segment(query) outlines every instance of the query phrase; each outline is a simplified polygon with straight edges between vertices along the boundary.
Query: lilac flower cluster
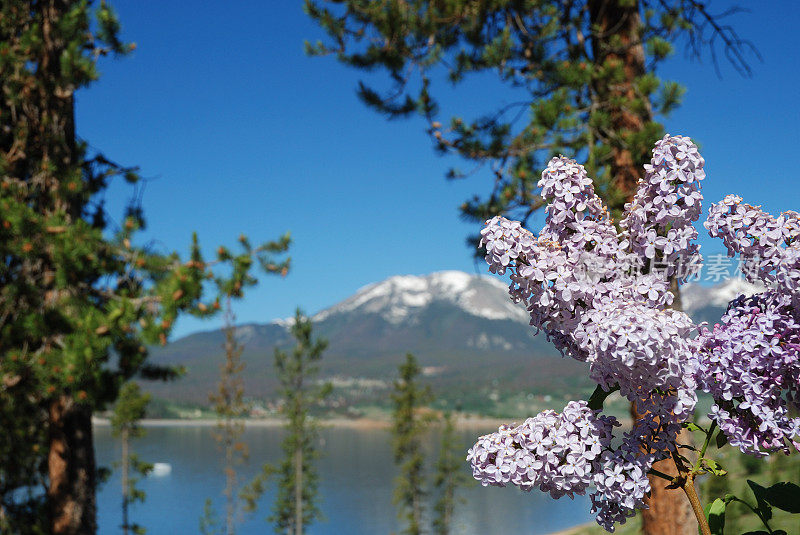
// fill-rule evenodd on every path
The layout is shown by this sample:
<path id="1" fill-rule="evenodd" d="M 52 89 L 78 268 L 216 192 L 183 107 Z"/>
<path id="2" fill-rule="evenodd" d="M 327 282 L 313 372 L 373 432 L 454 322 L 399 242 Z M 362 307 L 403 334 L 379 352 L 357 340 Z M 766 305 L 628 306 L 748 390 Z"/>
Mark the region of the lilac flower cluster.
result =
<path id="1" fill-rule="evenodd" d="M 562 156 L 553 158 L 543 172 L 538 185 L 542 190 L 541 196 L 550 202 L 545 210 L 546 220 L 541 235 L 544 239 L 558 243 L 568 250 L 572 249 L 576 251 L 589 250 L 605 258 L 612 258 L 620 253 L 617 241 L 617 234 L 611 222 L 609 214 L 601 199 L 595 193 L 591 179 L 587 176 L 585 168 L 574 161 Z"/>
<path id="2" fill-rule="evenodd" d="M 743 270 L 746 277 L 752 282 L 759 280 L 775 287 L 779 291 L 792 297 L 794 306 L 800 308 L 800 215 L 796 212 L 785 212 L 776 218 L 757 207 L 742 203 L 742 198 L 734 195 L 728 195 L 719 203 L 712 205 L 705 226 L 712 237 L 720 237 L 727 248 L 729 256 L 740 255 L 744 263 Z"/>
<path id="3" fill-rule="evenodd" d="M 663 267 L 666 277 L 675 274 L 678 266 L 695 267 L 699 265 L 699 246 L 694 241 L 699 236 L 693 224 L 700 217 L 702 196 L 699 183 L 705 177 L 704 160 L 690 138 L 681 136 L 667 136 L 656 143 L 650 164 L 645 166 L 646 176 L 641 180 L 633 201 L 625 206 L 626 214 L 620 224 L 630 242 L 631 250 Z M 684 279 L 693 273 L 691 269 L 679 274 L 679 278 Z"/>
<path id="4" fill-rule="evenodd" d="M 712 205 L 705 226 L 712 237 L 720 237 L 731 255 L 740 254 L 743 274 L 752 282 L 761 281 L 770 288 L 765 292 L 747 299 L 740 297 L 729 304 L 728 310 L 713 330 L 703 328 L 698 338 L 700 366 L 697 376 L 702 389 L 711 393 L 715 401 L 710 417 L 716 421 L 732 445 L 738 446 L 742 452 L 761 457 L 773 451 L 789 452 L 789 443 L 800 450 L 800 418 L 789 417 L 789 404 L 800 409 L 800 213 L 786 212 L 776 218 L 756 207 L 743 203 L 741 197 L 729 194 L 719 203 Z"/>
<path id="5" fill-rule="evenodd" d="M 652 460 L 648 456 L 636 455 L 624 450 L 619 450 L 615 452 L 607 452 L 603 457 L 600 470 L 595 473 L 594 482 L 597 491 L 590 495 L 592 506 L 591 512 L 596 515 L 596 521 L 609 532 L 613 532 L 616 523 L 625 523 L 628 518 L 634 515 L 636 509 L 645 508 L 644 498 L 650 490 L 650 484 L 647 476 Z"/>
<path id="6" fill-rule="evenodd" d="M 712 237 L 721 237 L 730 255 L 740 254 L 746 278 L 770 285 L 769 291 L 749 299 L 741 297 L 731 302 L 722 322 L 692 338 L 694 326 L 687 314 L 665 308 L 672 302 L 669 279 L 685 280 L 692 272 L 678 267 L 701 266 L 694 223 L 699 218 L 704 161 L 688 137 L 666 136 L 654 148 L 653 157 L 617 232 L 583 167 L 565 157 L 552 158 L 539 183 L 547 205 L 545 226 L 537 237 L 517 223 L 498 216 L 488 221 L 481 235 L 490 272 L 509 275 L 511 300 L 525 304 L 536 330 L 543 330 L 561 353 L 588 363 L 591 378 L 606 390 L 618 387 L 642 415 L 616 448 L 611 447 L 613 419 L 601 416 L 582 402 L 571 402 L 560 415 L 548 410 L 516 427 L 501 427 L 498 432 L 482 437 L 469 453 L 474 475 L 485 485 L 514 484 L 526 490 L 538 487 L 556 497 L 583 493 L 593 484 L 592 507 L 598 522 L 609 531 L 640 508 L 649 489 L 647 474 L 653 463 L 676 452 L 678 434 L 695 409 L 697 388 L 710 392 L 715 402 L 711 415 L 735 447 L 757 456 L 800 447 L 800 418 L 790 416 L 790 406 L 800 409 L 800 214 L 788 211 L 776 218 L 732 195 L 712 207 L 705 225 Z M 643 274 L 639 268 L 647 265 L 662 267 Z"/>
<path id="7" fill-rule="evenodd" d="M 537 238 L 518 223 L 498 216 L 488 221 L 481 235 L 491 273 L 509 274 L 511 299 L 525 304 L 531 316 L 531 325 L 542 330 L 562 353 L 590 364 L 590 376 L 607 391 L 616 385 L 643 415 L 616 450 L 609 449 L 610 431 L 584 423 L 593 432 L 583 435 L 561 422 L 564 417 L 547 411 L 517 427 L 503 427 L 496 433 L 481 438 L 469 452 L 474 474 L 485 485 L 515 484 L 527 490 L 538 487 L 556 496 L 583 492 L 590 483 L 597 488 L 591 499 L 598 522 L 609 530 L 639 509 L 649 488 L 647 473 L 653 463 L 673 451 L 681 423 L 690 417 L 696 403 L 696 377 L 699 364 L 690 335 L 694 324 L 684 313 L 664 308 L 673 302 L 668 283 L 674 268 L 643 274 L 637 269 L 653 258 L 665 263 L 695 262 L 699 255 L 693 223 L 699 217 L 701 196 L 698 183 L 704 178 L 703 161 L 689 138 L 667 136 L 657 143 L 651 163 L 618 233 L 583 167 L 564 157 L 552 158 L 539 183 L 544 198 L 549 201 L 544 228 Z M 594 435 L 604 453 L 586 457 L 585 441 Z M 570 404 L 563 414 L 570 414 L 574 406 Z"/>
<path id="8" fill-rule="evenodd" d="M 596 515 L 596 521 L 609 532 L 614 532 L 614 523 L 623 523 L 639 509 L 645 508 L 644 498 L 651 489 L 647 475 L 654 462 L 663 459 L 676 450 L 677 437 L 682 428 L 681 422 L 685 420 L 691 411 L 672 388 L 666 391 L 655 391 L 635 401 L 637 413 L 641 416 L 634 422 L 633 428 L 624 434 L 618 448 L 605 451 L 600 462 L 600 469 L 594 476 L 595 492 L 590 496 L 592 500 L 592 513 Z"/>
<path id="9" fill-rule="evenodd" d="M 800 417 L 790 418 L 788 404 L 800 409 L 800 311 L 794 307 L 789 296 L 772 290 L 749 298 L 740 297 L 731 303 L 720 324 L 715 325 L 712 331 L 704 329 L 699 338 L 701 369 L 698 375 L 700 386 L 714 397 L 715 403 L 709 416 L 716 421 L 731 443 L 745 453 L 760 456 L 779 450 L 789 453 L 789 442 L 800 451 Z"/>
<path id="10" fill-rule="evenodd" d="M 505 486 L 510 483 L 528 491 L 538 488 L 556 498 L 564 496 L 583 495 L 601 470 L 601 457 L 611 444 L 613 427 L 619 425 L 615 418 L 597 415 L 598 411 L 590 410 L 585 401 L 570 401 L 561 414 L 549 410 L 527 419 L 521 426 L 501 426 L 497 432 L 480 437 L 476 444 L 469 450 L 467 460 L 471 462 L 474 476 L 482 485 Z"/>
<path id="11" fill-rule="evenodd" d="M 517 223 L 498 216 L 488 221 L 482 232 L 482 242 L 491 271 L 500 274 L 510 271 L 510 295 L 514 301 L 524 303 L 531 315 L 531 325 L 544 331 L 562 353 L 590 363 L 592 377 L 605 388 L 618 383 L 624 395 L 633 400 L 659 386 L 678 387 L 685 405 L 693 407 L 694 389 L 691 355 L 685 336 L 693 324 L 684 313 L 662 310 L 672 301 L 668 279 L 669 271 L 642 275 L 633 267 L 647 258 L 648 249 L 634 246 L 660 227 L 636 223 L 638 217 L 646 217 L 674 196 L 683 208 L 653 215 L 660 225 L 669 226 L 670 244 L 660 244 L 660 254 L 666 258 L 682 258 L 698 254 L 691 223 L 698 218 L 700 194 L 697 185 L 704 177 L 702 159 L 688 138 L 667 136 L 657 144 L 646 182 L 642 181 L 637 208 L 641 215 L 627 215 L 628 227 L 622 235 L 618 234 L 583 167 L 563 157 L 552 159 L 539 182 L 543 197 L 549 201 L 545 226 L 538 238 Z"/>
<path id="12" fill-rule="evenodd" d="M 592 309 L 585 316 L 586 320 L 573 335 L 590 355 L 590 377 L 607 390 L 619 384 L 621 394 L 633 401 L 649 398 L 653 389 L 673 390 L 676 397 L 675 404 L 669 409 L 676 415 L 686 419 L 692 414 L 696 401 L 694 376 L 697 368 L 697 362 L 688 336 L 693 329 L 693 324 L 690 318 L 682 312 L 671 310 L 659 310 L 642 303 L 632 302 L 623 302 Z"/>
<path id="13" fill-rule="evenodd" d="M 647 474 L 655 456 L 651 454 L 642 454 L 631 433 L 626 433 L 623 447 L 617 450 L 611 448 L 614 427 L 620 425 L 614 417 L 599 415 L 599 411 L 592 411 L 584 401 L 571 401 L 560 414 L 550 410 L 544 411 L 518 426 L 501 426 L 497 432 L 480 437 L 476 444 L 469 450 L 467 460 L 472 464 L 473 476 L 485 486 L 505 486 L 511 483 L 528 492 L 536 487 L 557 499 L 563 496 L 583 495 L 590 486 L 596 487 L 591 498 L 598 522 L 608 530 L 613 531 L 615 522 L 623 522 L 634 513 L 635 509 L 644 507 L 644 498 L 651 488 Z"/>

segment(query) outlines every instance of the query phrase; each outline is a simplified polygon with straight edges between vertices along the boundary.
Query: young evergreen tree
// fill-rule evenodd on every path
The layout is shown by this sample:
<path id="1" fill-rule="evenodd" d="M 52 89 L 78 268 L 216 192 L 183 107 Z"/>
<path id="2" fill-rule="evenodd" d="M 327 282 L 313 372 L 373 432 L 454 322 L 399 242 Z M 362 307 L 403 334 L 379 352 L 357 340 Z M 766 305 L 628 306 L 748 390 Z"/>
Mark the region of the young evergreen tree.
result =
<path id="1" fill-rule="evenodd" d="M 275 367 L 280 386 L 280 394 L 283 402 L 282 411 L 287 420 L 288 434 L 281 445 L 285 456 L 278 466 L 265 465 L 262 473 L 250 486 L 244 497 L 252 503 L 254 499 L 253 495 L 262 492 L 264 481 L 273 475 L 277 476 L 278 491 L 272 514 L 267 520 L 273 523 L 276 534 L 301 535 L 308 526 L 322 517 L 317 504 L 319 476 L 314 463 L 320 454 L 317 445 L 319 438 L 318 428 L 310 415 L 310 410 L 321 403 L 331 393 L 331 385 L 327 383 L 320 384 L 315 378 L 319 371 L 319 362 L 328 343 L 325 339 L 312 339 L 312 322 L 298 308 L 290 331 L 296 342 L 295 347 L 288 353 L 276 348 L 275 353 Z"/>
<path id="2" fill-rule="evenodd" d="M 142 393 L 138 384 L 134 382 L 128 382 L 120 390 L 111 419 L 112 430 L 114 435 L 120 438 L 121 446 L 121 462 L 122 512 L 122 529 L 124 535 L 133 534 L 138 535 L 146 533 L 145 528 L 136 523 L 131 523 L 129 517 L 129 507 L 132 503 L 145 501 L 146 494 L 136 486 L 140 477 L 147 475 L 153 468 L 152 464 L 142 461 L 136 454 L 131 451 L 130 443 L 132 439 L 144 436 L 145 432 L 139 422 L 145 415 L 147 405 L 150 400 L 150 394 Z"/>
<path id="3" fill-rule="evenodd" d="M 201 535 L 218 535 L 220 532 L 220 525 L 215 508 L 213 507 L 213 503 L 211 499 L 207 498 L 204 503 L 203 512 L 199 520 L 199 530 Z"/>
<path id="4" fill-rule="evenodd" d="M 393 407 L 392 421 L 393 449 L 395 461 L 401 471 L 396 480 L 394 502 L 398 507 L 398 515 L 406 524 L 403 533 L 410 535 L 418 535 L 423 532 L 425 503 L 428 494 L 425 483 L 424 455 L 422 448 L 422 438 L 431 421 L 430 417 L 422 413 L 421 409 L 433 399 L 430 389 L 419 385 L 419 375 L 421 370 L 414 355 L 407 354 L 405 362 L 399 366 L 399 377 L 395 381 L 392 395 Z"/>
<path id="5" fill-rule="evenodd" d="M 226 295 L 224 309 L 224 325 L 223 330 L 225 337 L 224 349 L 225 360 L 220 367 L 220 379 L 216 391 L 211 393 L 209 397 L 218 419 L 217 430 L 214 436 L 223 453 L 223 460 L 226 483 L 223 493 L 226 501 L 224 535 L 234 535 L 236 522 L 239 518 L 240 504 L 237 488 L 239 483 L 237 471 L 237 467 L 246 462 L 249 455 L 247 445 L 240 440 L 244 432 L 244 419 L 247 415 L 251 405 L 244 400 L 244 384 L 242 374 L 245 366 L 241 359 L 243 347 L 236 339 L 236 325 L 230 297 Z M 206 518 L 208 526 L 204 532 L 211 532 L 213 522 Z M 212 506 L 208 504 L 206 509 Z"/>
<path id="6" fill-rule="evenodd" d="M 239 284 L 239 290 L 256 282 L 251 275 L 256 264 L 268 272 L 285 272 L 287 265 L 272 258 L 288 249 L 289 237 L 235 254 L 221 247 L 215 262 L 204 261 L 195 238 L 187 260 L 174 253 L 161 253 L 135 243 L 135 232 L 145 226 L 141 207 L 136 200 L 129 205 L 120 228 L 112 227 L 101 199 L 111 180 L 118 177 L 134 184 L 140 181 L 135 169 L 119 166 L 101 154 L 90 154 L 89 145 L 75 136 L 74 92 L 97 79 L 96 61 L 102 56 L 127 54 L 134 47 L 119 40 L 119 24 L 108 3 L 102 2 L 95 8 L 86 0 L 8 0 L 0 3 L 0 254 L 0 374 L 3 382 L 1 415 L 9 430 L 0 435 L 0 495 L 3 499 L 0 522 L 10 533 L 90 534 L 96 532 L 96 467 L 92 439 L 91 413 L 112 403 L 130 378 L 174 379 L 176 370 L 154 366 L 147 361 L 147 344 L 165 343 L 177 316 L 183 312 L 206 317 L 218 311 L 218 300 L 204 292 L 204 281 L 212 277 L 209 293 L 228 295 L 223 286 Z M 215 269 L 228 274 L 226 278 L 214 278 Z"/>
<path id="7" fill-rule="evenodd" d="M 456 495 L 457 490 L 469 484 L 471 479 L 463 460 L 463 449 L 457 440 L 452 412 L 444 414 L 442 421 L 442 432 L 439 455 L 435 469 L 433 484 L 434 493 L 437 497 L 434 504 L 433 533 L 437 535 L 447 535 L 451 533 L 454 509 L 458 499 Z"/>

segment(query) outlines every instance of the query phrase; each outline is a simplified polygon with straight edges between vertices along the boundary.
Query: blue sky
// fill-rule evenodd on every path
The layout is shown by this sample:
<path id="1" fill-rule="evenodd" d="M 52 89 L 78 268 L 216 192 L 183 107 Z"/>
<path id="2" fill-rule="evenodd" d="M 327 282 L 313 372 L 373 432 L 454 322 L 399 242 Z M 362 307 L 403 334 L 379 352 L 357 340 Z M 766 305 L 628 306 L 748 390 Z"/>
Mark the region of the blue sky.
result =
<path id="1" fill-rule="evenodd" d="M 491 180 L 481 172 L 463 181 L 448 182 L 443 175 L 457 160 L 435 155 L 420 119 L 390 122 L 362 106 L 353 91 L 361 75 L 329 58 L 309 58 L 303 54 L 303 41 L 323 37 L 304 14 L 299 1 L 194 3 L 118 0 L 112 3 L 120 16 L 124 38 L 137 44 L 136 52 L 122 59 L 101 61 L 101 80 L 77 95 L 77 133 L 120 164 L 139 165 L 147 180 L 143 202 L 149 227 L 145 236 L 164 250 L 185 250 L 195 229 L 209 254 L 220 244 L 233 245 L 241 232 L 257 243 L 291 230 L 293 268 L 287 278 L 267 277 L 235 307 L 240 322 L 264 322 L 291 315 L 298 305 L 311 314 L 346 298 L 362 286 L 396 274 L 423 274 L 446 269 L 476 271 L 463 239 L 476 228 L 460 220 L 457 206 L 473 193 L 485 193 Z M 708 175 L 703 187 L 707 204 L 734 192 L 772 212 L 800 208 L 800 174 L 794 165 L 800 142 L 800 54 L 795 37 L 800 18 L 800 2 L 762 0 L 754 12 L 735 15 L 730 22 L 759 48 L 764 63 L 753 62 L 754 76 L 746 80 L 725 64 L 718 79 L 707 54 L 702 62 L 686 59 L 680 51 L 659 72 L 665 78 L 680 81 L 689 88 L 683 105 L 665 122 L 669 133 L 688 135 L 700 142 Z M 455 107 L 479 110 L 487 97 L 503 102 L 503 94 L 482 79 L 454 92 L 446 88 Z M 106 194 L 111 215 L 118 214 L 131 189 L 119 183 Z M 180 319 L 174 336 L 219 325 L 217 320 Z M 703 252 L 721 252 L 719 243 L 703 238 Z M 721 11 L 730 3 L 718 1 L 712 4 Z"/>

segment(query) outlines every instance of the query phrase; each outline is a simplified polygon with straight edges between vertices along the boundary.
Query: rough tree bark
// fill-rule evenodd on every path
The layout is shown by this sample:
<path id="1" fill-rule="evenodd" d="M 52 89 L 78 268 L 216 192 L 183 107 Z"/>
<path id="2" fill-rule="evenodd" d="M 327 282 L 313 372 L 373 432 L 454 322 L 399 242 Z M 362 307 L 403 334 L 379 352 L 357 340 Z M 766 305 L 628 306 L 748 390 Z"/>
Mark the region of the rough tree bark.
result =
<path id="1" fill-rule="evenodd" d="M 596 58 L 614 59 L 621 62 L 624 74 L 624 81 L 596 88 L 599 96 L 604 102 L 611 119 L 611 131 L 620 134 L 612 143 L 612 155 L 609 163 L 614 185 L 629 201 L 636 191 L 638 178 L 644 175 L 644 169 L 626 143 L 626 132 L 641 131 L 652 118 L 652 112 L 647 99 L 641 99 L 645 102 L 644 110 L 637 111 L 623 104 L 637 97 L 635 83 L 636 78 L 645 74 L 645 53 L 640 37 L 641 20 L 639 2 L 626 2 L 619 0 L 588 0 L 591 24 L 599 30 L 592 40 L 593 52 Z M 651 475 L 650 480 L 652 491 L 646 502 L 650 508 L 642 512 L 642 530 L 647 535 L 693 535 L 697 529 L 690 505 L 683 493 L 665 488 L 667 481 Z M 655 464 L 653 468 L 674 476 L 676 470 L 670 459 Z M 680 295 L 674 283 L 672 289 L 675 296 L 673 308 L 681 310 Z M 605 37 L 618 36 L 620 45 L 613 48 Z M 680 437 L 681 442 L 686 443 L 690 440 L 685 430 Z M 635 407 L 631 405 L 632 418 L 637 418 Z"/>
<path id="2" fill-rule="evenodd" d="M 49 412 L 49 424 L 50 444 L 48 460 L 49 476 L 49 487 L 47 492 L 51 531 L 52 535 L 88 535 L 96 532 L 96 502 L 95 497 L 96 475 L 92 434 L 91 411 L 88 407 L 76 403 L 67 396 L 60 396 L 51 402 Z"/>
<path id="3" fill-rule="evenodd" d="M 50 446 L 48 457 L 49 487 L 47 493 L 52 535 L 83 535 L 96 533 L 96 468 L 92 438 L 91 408 L 75 402 L 69 394 L 63 394 L 50 401 L 48 422 Z M 39 109 L 29 114 L 29 120 L 41 151 L 41 161 L 52 161 L 58 169 L 70 168 L 76 160 L 73 87 L 60 87 L 56 81 L 62 80 L 60 59 L 66 46 L 58 26 L 70 6 L 65 0 L 47 0 L 39 5 L 43 46 L 37 76 L 41 80 Z M 52 173 L 43 173 L 31 177 L 35 187 L 57 191 L 60 187 L 60 177 Z M 50 204 L 41 207 L 44 212 L 66 212 L 68 217 L 81 217 L 68 206 L 60 195 L 52 195 Z"/>
<path id="4" fill-rule="evenodd" d="M 642 131 L 647 122 L 652 121 L 652 111 L 649 106 L 649 99 L 643 99 L 645 106 L 644 113 L 624 105 L 637 97 L 635 80 L 646 73 L 644 48 L 640 38 L 641 19 L 638 2 L 626 2 L 619 0 L 588 0 L 590 22 L 593 28 L 599 29 L 592 39 L 592 52 L 598 64 L 601 60 L 621 62 L 624 74 L 624 79 L 612 84 L 602 82 L 596 85 L 595 90 L 603 104 L 603 108 L 609 112 L 611 123 L 610 131 L 612 150 L 610 166 L 615 187 L 621 192 L 626 199 L 632 198 L 635 192 L 638 179 L 642 174 L 643 170 L 636 155 L 632 153 L 626 142 L 626 133 Z M 613 46 L 610 42 L 611 37 L 619 39 L 619 46 Z"/>

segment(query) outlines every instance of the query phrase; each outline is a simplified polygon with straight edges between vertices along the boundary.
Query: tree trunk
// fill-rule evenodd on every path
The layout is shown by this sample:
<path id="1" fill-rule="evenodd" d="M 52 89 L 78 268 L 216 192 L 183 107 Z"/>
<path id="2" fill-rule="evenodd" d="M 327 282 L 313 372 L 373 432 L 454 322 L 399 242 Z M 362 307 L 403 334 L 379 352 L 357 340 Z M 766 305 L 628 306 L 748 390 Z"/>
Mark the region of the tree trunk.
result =
<path id="1" fill-rule="evenodd" d="M 645 501 L 650 508 L 642 511 L 643 531 L 648 535 L 693 535 L 697 533 L 697 523 L 689 502 L 684 493 L 680 492 L 676 489 L 665 489 L 669 482 L 662 478 L 650 476 L 651 494 Z M 677 475 L 677 470 L 672 460 L 668 459 L 654 463 L 654 468 L 672 476 Z M 682 310 L 682 305 L 679 287 L 676 280 L 672 278 L 670 290 L 674 297 L 672 308 L 676 310 Z M 692 438 L 691 433 L 684 428 L 678 436 L 678 441 L 683 444 L 691 444 Z M 632 404 L 632 413 L 635 418 L 635 411 Z"/>
<path id="2" fill-rule="evenodd" d="M 224 492 L 226 499 L 226 522 L 225 535 L 235 535 L 236 494 L 235 496 L 236 474 L 234 462 L 233 427 L 230 416 L 226 416 L 224 433 L 226 442 L 225 447 L 225 456 L 226 460 L 225 464 L 226 484 Z"/>
<path id="3" fill-rule="evenodd" d="M 693 535 L 697 533 L 697 523 L 689 502 L 685 494 L 677 489 L 667 489 L 668 481 L 660 477 L 650 476 L 651 492 L 645 501 L 649 508 L 641 511 L 642 517 L 642 530 L 647 535 Z M 654 463 L 653 468 L 668 475 L 673 476 L 679 474 L 672 459 L 667 459 Z M 672 308 L 676 310 L 682 310 L 682 305 L 677 280 L 671 279 L 670 290 L 674 297 Z M 684 428 L 678 436 L 678 442 L 682 444 L 691 444 L 692 440 L 691 433 Z M 641 418 L 635 409 L 635 404 L 631 404 L 631 416 L 635 419 Z"/>
<path id="4" fill-rule="evenodd" d="M 697 535 L 697 523 L 686 495 L 678 489 L 667 489 L 668 481 L 659 477 L 650 476 L 651 492 L 645 501 L 649 508 L 641 511 L 642 519 L 642 531 L 647 535 Z M 673 477 L 678 473 L 674 463 L 671 459 L 666 459 L 653 464 L 653 468 Z M 691 444 L 691 433 L 684 429 L 680 434 L 678 439 L 680 443 Z M 632 403 L 630 412 L 634 418 L 639 418 Z"/>
<path id="5" fill-rule="evenodd" d="M 413 511 L 414 525 L 412 530 L 411 530 L 414 535 L 420 535 L 422 532 L 422 523 L 421 484 L 419 471 L 416 471 L 413 476 L 414 483 L 413 486 L 414 491 L 413 498 Z"/>
<path id="6" fill-rule="evenodd" d="M 454 490 L 454 486 L 448 483 L 446 491 L 446 498 L 442 524 L 443 530 L 443 534 L 449 535 L 450 529 L 451 518 L 455 503 Z M 449 476 L 453 478 L 453 475 Z"/>
<path id="7" fill-rule="evenodd" d="M 49 487 L 47 492 L 51 531 L 52 535 L 90 535 L 96 533 L 96 502 L 95 498 L 96 474 L 92 435 L 91 408 L 73 402 L 69 396 L 62 395 L 51 402 L 49 410 L 49 436 L 50 445 L 48 461 L 49 479 Z"/>
<path id="8" fill-rule="evenodd" d="M 641 23 L 639 2 L 632 2 L 627 6 L 620 0 L 589 0 L 590 23 L 599 30 L 593 34 L 592 43 L 593 53 L 597 62 L 617 60 L 621 63 L 625 78 L 617 83 L 596 87 L 595 90 L 611 120 L 611 130 L 613 134 L 611 159 L 608 163 L 614 186 L 626 201 L 630 201 L 635 193 L 639 177 L 644 173 L 642 155 L 634 154 L 625 138 L 632 133 L 641 131 L 653 119 L 648 99 L 642 99 L 645 104 L 643 111 L 638 112 L 625 104 L 638 97 L 635 84 L 636 79 L 646 73 L 644 48 L 639 35 Z M 652 491 L 646 502 L 650 508 L 642 512 L 642 530 L 647 535 L 688 535 L 696 533 L 696 525 L 689 502 L 681 492 L 664 488 L 667 482 L 659 477 L 650 476 Z M 654 468 L 673 475 L 676 469 L 670 460 L 655 463 Z M 680 310 L 680 297 L 675 283 L 672 288 L 675 298 L 673 308 Z M 613 47 L 610 41 L 612 36 L 618 37 L 620 46 Z M 685 430 L 679 437 L 686 444 L 690 439 Z M 631 416 L 637 417 L 635 407 L 631 405 Z M 608 206 L 613 210 L 619 210 L 623 206 Z"/>
<path id="9" fill-rule="evenodd" d="M 639 36 L 641 24 L 638 2 L 631 2 L 632 6 L 624 6 L 622 0 L 589 0 L 590 23 L 600 31 L 592 37 L 592 48 L 596 63 L 621 61 L 624 79 L 612 83 L 601 82 L 594 89 L 602 102 L 601 107 L 609 113 L 611 124 L 608 141 L 612 148 L 611 159 L 609 163 L 613 184 L 624 198 L 630 200 L 635 192 L 638 179 L 642 173 L 642 155 L 632 153 L 627 139 L 630 133 L 641 132 L 652 117 L 648 99 L 644 98 L 645 112 L 638 112 L 626 104 L 637 98 L 635 80 L 645 73 L 645 52 Z M 611 46 L 611 37 L 619 38 L 620 46 Z"/>
<path id="10" fill-rule="evenodd" d="M 295 451 L 295 483 L 294 487 L 295 501 L 295 535 L 302 535 L 303 531 L 303 481 L 303 457 L 302 446 L 298 446 Z"/>

